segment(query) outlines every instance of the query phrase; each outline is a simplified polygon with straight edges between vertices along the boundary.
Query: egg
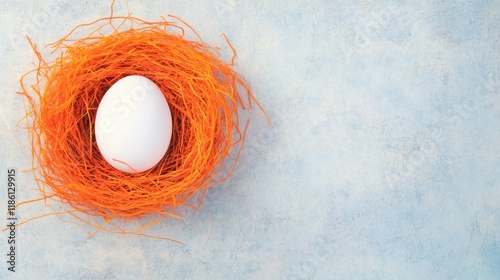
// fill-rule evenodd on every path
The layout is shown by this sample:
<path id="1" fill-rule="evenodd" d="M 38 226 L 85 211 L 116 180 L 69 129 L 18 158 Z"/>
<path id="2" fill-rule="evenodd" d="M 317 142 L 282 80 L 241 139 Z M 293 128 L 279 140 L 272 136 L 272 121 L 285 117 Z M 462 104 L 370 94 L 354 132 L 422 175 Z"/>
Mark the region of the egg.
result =
<path id="1" fill-rule="evenodd" d="M 172 118 L 170 109 L 166 99 L 158 86 L 148 78 L 138 75 L 131 75 L 120 79 L 107 90 L 98 106 L 95 121 L 95 133 L 97 145 L 101 154 L 110 165 L 121 171 L 129 173 L 136 173 L 145 171 L 155 166 L 164 156 L 170 144 L 172 136 Z"/>

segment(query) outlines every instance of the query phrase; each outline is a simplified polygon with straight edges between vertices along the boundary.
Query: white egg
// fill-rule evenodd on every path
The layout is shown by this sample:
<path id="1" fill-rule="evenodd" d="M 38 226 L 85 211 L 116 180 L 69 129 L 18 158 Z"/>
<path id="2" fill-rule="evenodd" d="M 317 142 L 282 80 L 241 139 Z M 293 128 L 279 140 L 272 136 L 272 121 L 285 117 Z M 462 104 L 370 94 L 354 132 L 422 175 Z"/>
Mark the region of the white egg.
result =
<path id="1" fill-rule="evenodd" d="M 98 148 L 107 162 L 115 168 L 123 172 L 134 173 L 145 171 L 155 166 L 164 156 L 169 146 L 172 135 L 172 118 L 169 106 L 163 94 L 157 85 L 148 78 L 137 75 L 123 77 L 110 87 L 103 97 L 98 107 L 95 122 L 95 132 Z"/>

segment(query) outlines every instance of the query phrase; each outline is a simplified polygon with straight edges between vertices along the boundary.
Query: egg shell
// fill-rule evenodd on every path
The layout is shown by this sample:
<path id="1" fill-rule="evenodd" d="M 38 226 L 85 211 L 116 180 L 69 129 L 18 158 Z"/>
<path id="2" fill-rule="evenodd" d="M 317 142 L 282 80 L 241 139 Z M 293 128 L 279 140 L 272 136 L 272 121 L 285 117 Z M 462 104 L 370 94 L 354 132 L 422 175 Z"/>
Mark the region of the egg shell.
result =
<path id="1" fill-rule="evenodd" d="M 148 78 L 137 75 L 123 77 L 111 86 L 102 98 L 98 107 L 95 122 L 95 132 L 97 144 L 101 153 L 108 163 L 120 171 L 131 173 L 143 172 L 155 166 L 164 156 L 169 146 L 172 135 L 172 118 L 170 109 L 166 99 L 158 86 Z"/>

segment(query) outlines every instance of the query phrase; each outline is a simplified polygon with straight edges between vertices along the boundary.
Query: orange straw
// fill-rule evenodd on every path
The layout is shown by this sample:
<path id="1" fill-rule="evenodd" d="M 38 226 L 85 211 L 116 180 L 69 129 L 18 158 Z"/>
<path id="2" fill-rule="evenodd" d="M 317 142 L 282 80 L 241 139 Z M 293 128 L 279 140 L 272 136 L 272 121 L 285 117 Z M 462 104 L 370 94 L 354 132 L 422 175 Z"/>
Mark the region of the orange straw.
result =
<path id="1" fill-rule="evenodd" d="M 218 49 L 200 42 L 185 40 L 183 28 L 166 21 L 149 22 L 130 16 L 111 16 L 87 24 L 79 25 L 63 38 L 49 45 L 56 52 L 61 54 L 52 62 L 46 62 L 34 44 L 30 42 L 38 59 L 38 67 L 21 78 L 22 94 L 28 98 L 27 118 L 32 118 L 32 126 L 28 127 L 32 144 L 32 156 L 38 172 L 33 172 L 43 198 L 58 200 L 69 204 L 78 212 L 101 217 L 108 221 L 118 218 L 137 218 L 151 214 L 171 215 L 176 206 L 185 205 L 194 194 L 228 178 L 234 170 L 243 144 L 246 128 L 240 128 L 240 123 L 248 125 L 248 121 L 240 120 L 240 111 L 250 109 L 253 102 L 263 110 L 253 96 L 248 86 L 229 64 L 220 61 Z M 173 134 L 170 146 L 165 156 L 153 169 L 137 174 L 124 173 L 113 168 L 104 160 L 97 147 L 94 132 L 94 122 L 99 103 L 107 89 L 120 79 L 129 75 L 142 75 L 154 81 L 164 93 L 172 112 L 173 124 Z M 224 162 L 234 145 L 240 145 L 229 171 L 223 172 Z M 95 28 L 85 38 L 74 38 L 74 33 L 88 27 Z M 35 84 L 27 86 L 25 81 L 28 76 L 36 79 Z M 101 34 L 111 29 L 108 36 Z"/>

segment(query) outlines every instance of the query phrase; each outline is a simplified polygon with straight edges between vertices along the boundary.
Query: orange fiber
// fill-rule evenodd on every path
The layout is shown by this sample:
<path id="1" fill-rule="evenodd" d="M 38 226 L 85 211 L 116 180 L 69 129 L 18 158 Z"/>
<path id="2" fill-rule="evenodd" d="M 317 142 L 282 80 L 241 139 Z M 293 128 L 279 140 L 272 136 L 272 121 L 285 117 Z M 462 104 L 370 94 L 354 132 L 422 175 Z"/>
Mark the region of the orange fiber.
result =
<path id="1" fill-rule="evenodd" d="M 246 129 L 240 127 L 241 123 L 248 125 L 248 121 L 239 118 L 242 110 L 248 111 L 253 103 L 258 105 L 248 86 L 229 64 L 220 60 L 218 48 L 208 46 L 201 41 L 185 40 L 184 29 L 164 19 L 157 22 L 149 22 L 130 16 L 111 16 L 87 24 L 79 25 L 63 38 L 49 45 L 53 53 L 60 53 L 53 62 L 46 62 L 34 44 L 30 42 L 38 59 L 37 68 L 20 78 L 22 93 L 29 101 L 26 119 L 32 122 L 28 129 L 30 133 L 35 178 L 43 198 L 53 199 L 67 203 L 76 211 L 94 216 L 101 216 L 107 221 L 117 218 L 133 219 L 152 214 L 170 215 L 177 205 L 188 205 L 188 199 L 201 190 L 203 195 L 207 188 L 228 178 L 234 169 L 242 147 Z M 161 89 L 171 108 L 173 121 L 173 134 L 171 144 L 164 158 L 150 170 L 135 174 L 124 173 L 113 168 L 104 160 L 97 147 L 94 132 L 94 122 L 99 103 L 108 88 L 120 79 L 129 75 L 142 75 L 154 81 Z M 239 146 L 228 169 L 224 165 L 225 160 L 234 146 Z M 74 38 L 77 34 L 88 28 L 92 30 L 84 38 Z M 35 83 L 28 86 L 26 80 L 34 78 Z"/>

